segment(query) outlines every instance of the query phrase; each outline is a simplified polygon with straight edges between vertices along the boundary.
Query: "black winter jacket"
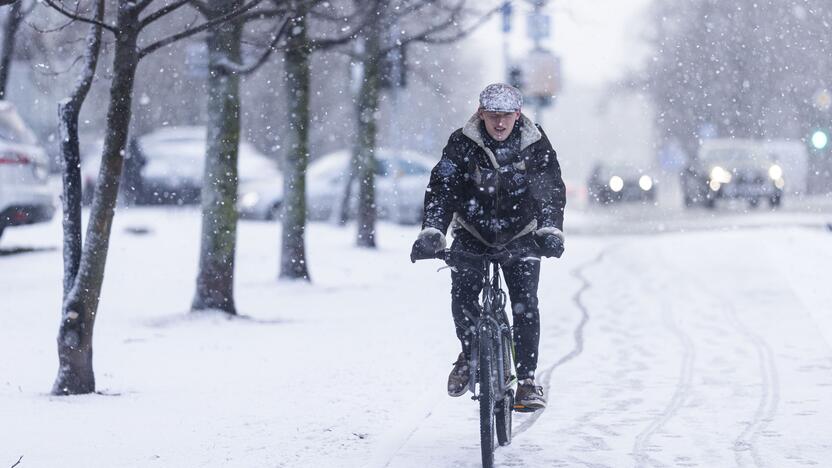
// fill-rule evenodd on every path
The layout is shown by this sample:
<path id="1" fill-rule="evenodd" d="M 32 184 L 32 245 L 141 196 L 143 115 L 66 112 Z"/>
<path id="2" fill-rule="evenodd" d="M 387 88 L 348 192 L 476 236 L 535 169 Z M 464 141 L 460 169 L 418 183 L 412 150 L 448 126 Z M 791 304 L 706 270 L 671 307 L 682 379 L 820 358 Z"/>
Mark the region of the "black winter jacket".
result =
<path id="1" fill-rule="evenodd" d="M 515 161 L 500 167 L 491 150 L 487 148 L 480 133 L 479 119 L 476 113 L 465 126 L 452 134 L 445 148 L 441 159 L 432 171 L 425 198 L 423 228 L 435 228 L 445 233 L 453 220 L 486 245 L 501 246 L 538 228 L 555 228 L 562 231 L 564 210 L 566 201 L 564 184 L 556 154 L 542 129 L 521 113 L 521 126 L 513 131 L 521 131 L 520 151 Z"/>

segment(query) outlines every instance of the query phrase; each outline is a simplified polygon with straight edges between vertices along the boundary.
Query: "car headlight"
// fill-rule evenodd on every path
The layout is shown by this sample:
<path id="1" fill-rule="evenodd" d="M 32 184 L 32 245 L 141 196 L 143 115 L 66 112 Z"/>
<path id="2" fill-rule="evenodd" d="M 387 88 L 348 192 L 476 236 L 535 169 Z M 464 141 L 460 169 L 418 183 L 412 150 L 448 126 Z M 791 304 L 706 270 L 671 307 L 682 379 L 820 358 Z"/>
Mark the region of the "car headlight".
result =
<path id="1" fill-rule="evenodd" d="M 614 192 L 618 192 L 622 190 L 624 185 L 624 182 L 622 178 L 618 176 L 612 176 L 609 181 L 609 186 Z"/>
<path id="2" fill-rule="evenodd" d="M 653 181 L 651 177 L 645 174 L 640 177 L 638 183 L 640 188 L 645 191 L 649 191 L 651 189 L 653 185 Z"/>
<path id="3" fill-rule="evenodd" d="M 771 179 L 776 181 L 782 178 L 783 174 L 783 170 L 782 169 L 779 165 L 775 164 L 774 164 L 769 168 L 768 172 L 769 176 Z"/>
<path id="4" fill-rule="evenodd" d="M 260 199 L 259 194 L 255 192 L 248 192 L 241 197 L 240 201 L 240 205 L 244 208 L 251 208 L 257 205 Z"/>
<path id="5" fill-rule="evenodd" d="M 719 184 L 730 183 L 732 176 L 730 172 L 719 166 L 714 166 L 710 173 L 710 179 L 715 182 Z"/>

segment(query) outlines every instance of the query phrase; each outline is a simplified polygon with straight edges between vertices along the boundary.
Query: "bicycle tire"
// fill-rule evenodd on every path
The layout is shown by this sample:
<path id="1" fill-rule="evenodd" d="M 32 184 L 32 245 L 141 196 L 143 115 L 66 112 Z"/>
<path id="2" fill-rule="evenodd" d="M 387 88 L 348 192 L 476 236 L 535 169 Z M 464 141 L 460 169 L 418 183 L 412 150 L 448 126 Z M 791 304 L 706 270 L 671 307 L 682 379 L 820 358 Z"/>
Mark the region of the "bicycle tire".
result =
<path id="1" fill-rule="evenodd" d="M 494 461 L 494 432 L 495 425 L 493 371 L 494 361 L 491 337 L 481 334 L 479 341 L 479 370 L 478 374 L 479 386 L 480 428 L 482 460 L 483 468 L 492 468 Z"/>
<path id="2" fill-rule="evenodd" d="M 500 446 L 506 446 L 511 444 L 512 438 L 512 426 L 514 399 L 514 391 L 507 388 L 506 393 L 503 397 L 497 404 L 495 415 L 497 441 Z M 503 374 L 507 381 L 503 384 L 507 385 L 510 382 L 512 374 L 511 353 L 511 340 L 505 335 L 501 336 L 503 356 Z"/>

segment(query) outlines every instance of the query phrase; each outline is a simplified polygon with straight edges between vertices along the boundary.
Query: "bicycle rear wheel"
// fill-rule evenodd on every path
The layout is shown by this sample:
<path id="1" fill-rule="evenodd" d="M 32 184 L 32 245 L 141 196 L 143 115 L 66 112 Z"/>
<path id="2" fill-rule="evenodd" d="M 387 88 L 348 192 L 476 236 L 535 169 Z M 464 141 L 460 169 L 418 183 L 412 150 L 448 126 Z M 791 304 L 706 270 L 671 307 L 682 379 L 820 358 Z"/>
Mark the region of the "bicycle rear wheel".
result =
<path id="1" fill-rule="evenodd" d="M 494 399 L 493 372 L 494 360 L 492 343 L 490 337 L 481 334 L 479 341 L 479 370 L 478 374 L 479 388 L 480 426 L 482 461 L 484 468 L 493 468 L 494 436 L 495 419 L 494 408 Z"/>

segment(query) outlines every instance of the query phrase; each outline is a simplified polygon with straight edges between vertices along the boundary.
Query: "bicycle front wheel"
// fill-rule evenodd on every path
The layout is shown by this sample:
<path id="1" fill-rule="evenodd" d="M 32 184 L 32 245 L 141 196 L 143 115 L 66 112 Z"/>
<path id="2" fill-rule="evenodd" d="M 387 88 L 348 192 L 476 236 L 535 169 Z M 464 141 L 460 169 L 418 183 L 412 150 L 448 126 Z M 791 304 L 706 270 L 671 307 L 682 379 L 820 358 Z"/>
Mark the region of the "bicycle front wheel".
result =
<path id="1" fill-rule="evenodd" d="M 493 383 L 494 367 L 494 356 L 492 343 L 490 337 L 481 335 L 479 342 L 479 370 L 478 374 L 479 388 L 480 428 L 482 460 L 484 468 L 493 468 L 494 438 L 495 417 L 494 410 L 494 387 Z"/>
<path id="2" fill-rule="evenodd" d="M 510 445 L 512 438 L 512 420 L 514 400 L 514 395 L 513 390 L 507 388 L 504 395 L 501 395 L 502 399 L 497 402 L 495 411 L 497 440 L 500 446 Z M 503 375 L 506 380 L 503 384 L 504 388 L 511 385 L 512 376 L 511 335 L 505 332 L 501 337 L 502 345 L 502 355 Z"/>

